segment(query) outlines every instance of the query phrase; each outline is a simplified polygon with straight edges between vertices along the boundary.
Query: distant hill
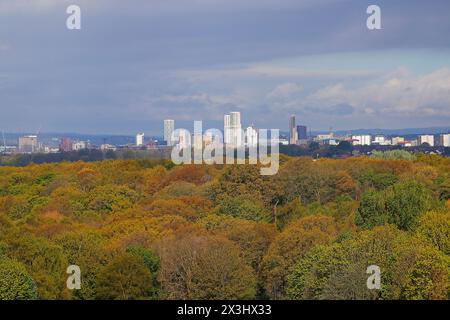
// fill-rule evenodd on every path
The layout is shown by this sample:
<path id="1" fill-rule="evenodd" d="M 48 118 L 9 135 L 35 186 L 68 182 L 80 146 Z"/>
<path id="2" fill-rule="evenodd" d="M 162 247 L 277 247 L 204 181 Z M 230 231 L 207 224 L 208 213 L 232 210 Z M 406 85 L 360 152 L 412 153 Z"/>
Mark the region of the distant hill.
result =
<path id="1" fill-rule="evenodd" d="M 56 146 L 58 145 L 61 138 L 69 138 L 73 140 L 89 141 L 95 145 L 99 145 L 105 143 L 116 145 L 120 145 L 133 144 L 135 141 L 135 137 L 131 135 L 119 135 L 97 134 L 90 134 L 68 133 L 49 133 L 45 132 L 39 134 L 39 140 L 47 145 Z M 25 135 L 32 135 L 36 133 L 4 133 L 5 139 L 6 144 L 11 145 L 17 144 L 18 138 Z M 146 136 L 145 139 L 162 139 L 158 137 Z M 2 137 L 0 135 L 0 140 Z M 0 142 L 3 144 L 3 141 Z"/>
<path id="2" fill-rule="evenodd" d="M 450 126 L 448 127 L 439 127 L 417 128 L 393 129 L 382 129 L 378 128 L 374 129 L 362 129 L 346 130 L 342 130 L 332 131 L 337 135 L 354 134 L 358 134 L 385 135 L 389 136 L 394 135 L 411 135 L 430 134 L 434 135 L 444 133 L 450 133 Z M 329 133 L 329 131 L 312 131 L 313 135 Z"/>

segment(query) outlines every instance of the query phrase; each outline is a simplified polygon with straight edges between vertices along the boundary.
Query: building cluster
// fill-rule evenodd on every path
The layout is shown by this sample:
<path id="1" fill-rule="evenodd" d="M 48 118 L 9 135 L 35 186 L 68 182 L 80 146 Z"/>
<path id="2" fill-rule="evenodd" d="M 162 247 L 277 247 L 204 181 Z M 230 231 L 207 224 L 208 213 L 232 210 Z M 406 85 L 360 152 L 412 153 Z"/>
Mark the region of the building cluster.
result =
<path id="1" fill-rule="evenodd" d="M 305 144 L 308 140 L 307 131 L 307 127 L 303 125 L 296 125 L 296 119 L 295 115 L 291 115 L 289 121 L 289 143 L 287 143 L 292 145 L 297 144 Z"/>
<path id="2" fill-rule="evenodd" d="M 241 122 L 241 112 L 231 112 L 224 115 L 224 121 L 223 132 L 215 129 L 210 129 L 203 132 L 201 129 L 197 130 L 194 122 L 194 132 L 192 135 L 188 130 L 182 129 L 175 129 L 175 124 L 174 120 L 164 120 L 164 140 L 168 146 L 172 146 L 176 145 L 181 148 L 186 148 L 191 147 L 199 149 L 212 144 L 223 145 L 234 148 L 248 147 L 246 148 L 255 147 L 258 145 L 258 140 L 259 132 L 253 124 L 244 129 L 243 128 Z"/>
<path id="3" fill-rule="evenodd" d="M 450 134 L 439 134 L 437 142 L 434 135 L 419 135 L 414 139 L 410 139 L 408 140 L 404 137 L 399 136 L 387 137 L 383 135 L 354 135 L 344 140 L 350 141 L 354 145 L 369 145 L 392 146 L 402 146 L 406 147 L 427 146 L 433 147 L 436 146 L 450 147 Z"/>
<path id="4" fill-rule="evenodd" d="M 120 148 L 139 149 L 171 148 L 175 146 L 182 148 L 203 148 L 212 144 L 224 145 L 233 148 L 246 148 L 257 147 L 261 137 L 260 131 L 253 124 L 245 128 L 242 127 L 240 112 L 231 112 L 224 115 L 223 131 L 215 129 L 203 131 L 201 127 L 197 129 L 194 121 L 194 131 L 192 135 L 188 130 L 175 128 L 175 121 L 171 119 L 164 120 L 163 142 L 151 139 L 146 140 L 143 131 L 135 135 L 135 144 L 130 144 L 118 146 L 111 144 L 104 143 L 100 145 L 93 145 L 88 141 L 73 140 L 69 138 L 62 138 L 57 141 L 58 145 L 45 145 L 39 141 L 38 135 L 26 135 L 18 138 L 17 146 L 7 146 L 3 137 L 3 143 L 0 147 L 0 153 L 52 153 L 78 151 L 85 149 L 98 149 L 104 151 L 110 150 L 114 151 Z M 332 132 L 325 134 L 310 135 L 305 125 L 297 125 L 295 115 L 291 115 L 289 119 L 289 132 L 287 137 L 280 137 L 271 143 L 279 143 L 283 145 L 306 145 L 314 141 L 322 145 L 337 145 L 342 141 L 348 142 L 355 146 L 395 146 L 408 147 L 429 146 L 450 147 L 450 133 L 435 135 L 428 134 L 413 136 L 394 136 L 359 134 L 336 135 Z"/>
<path id="5" fill-rule="evenodd" d="M 89 141 L 78 141 L 80 140 L 73 141 L 72 139 L 68 138 L 61 138 L 59 146 L 58 151 L 62 152 L 66 152 L 77 151 L 85 149 L 90 149 L 91 147 Z"/>
<path id="6" fill-rule="evenodd" d="M 289 120 L 289 140 L 280 141 L 284 144 L 297 145 L 304 145 L 311 141 L 315 141 L 322 145 L 337 145 L 342 141 L 346 141 L 355 146 L 401 146 L 405 147 L 428 146 L 434 147 L 435 146 L 450 147 L 450 134 L 448 133 L 438 135 L 437 143 L 435 143 L 435 135 L 419 135 L 414 139 L 407 140 L 405 137 L 398 136 L 388 137 L 384 135 L 368 135 L 370 134 L 348 135 L 339 136 L 331 132 L 327 134 L 320 134 L 307 137 L 307 126 L 296 126 L 296 122 L 295 115 L 292 115 Z"/>

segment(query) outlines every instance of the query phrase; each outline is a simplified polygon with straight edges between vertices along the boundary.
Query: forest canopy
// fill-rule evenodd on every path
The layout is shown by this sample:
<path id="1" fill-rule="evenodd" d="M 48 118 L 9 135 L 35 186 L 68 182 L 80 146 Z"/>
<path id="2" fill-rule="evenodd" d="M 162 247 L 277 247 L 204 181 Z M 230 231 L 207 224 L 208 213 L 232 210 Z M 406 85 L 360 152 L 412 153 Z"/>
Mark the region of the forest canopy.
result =
<path id="1" fill-rule="evenodd" d="M 0 299 L 448 299 L 450 295 L 450 158 L 420 154 L 410 158 L 374 156 L 343 159 L 318 159 L 282 156 L 278 175 L 261 177 L 258 166 L 251 165 L 208 166 L 204 165 L 174 165 L 168 160 L 107 160 L 95 162 L 66 162 L 47 164 L 33 164 L 23 167 L 0 167 Z M 69 290 L 66 285 L 68 265 L 79 265 L 82 275 L 81 290 Z M 371 264 L 381 268 L 381 290 L 368 290 L 366 269 Z"/>

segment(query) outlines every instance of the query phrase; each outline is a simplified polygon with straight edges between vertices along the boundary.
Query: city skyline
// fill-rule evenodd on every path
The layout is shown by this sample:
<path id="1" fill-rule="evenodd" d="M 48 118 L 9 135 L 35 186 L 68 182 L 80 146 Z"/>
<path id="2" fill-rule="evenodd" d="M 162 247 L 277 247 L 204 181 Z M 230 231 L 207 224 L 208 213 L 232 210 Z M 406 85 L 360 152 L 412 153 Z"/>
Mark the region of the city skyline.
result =
<path id="1" fill-rule="evenodd" d="M 260 128 L 286 128 L 286 120 L 279 114 L 296 114 L 311 130 L 377 128 L 402 128 L 447 126 L 450 121 L 450 22 L 447 17 L 450 7 L 449 1 L 436 0 L 431 7 L 424 1 L 378 1 L 382 11 L 382 30 L 370 31 L 365 26 L 367 4 L 360 1 L 310 0 L 219 1 L 213 6 L 207 2 L 157 1 L 148 2 L 138 0 L 136 6 L 128 9 L 118 1 L 78 1 L 83 13 L 83 28 L 77 31 L 68 31 L 65 26 L 67 1 L 38 0 L 31 2 L 19 0 L 0 4 L 0 20 L 8 27 L 0 28 L 0 85 L 1 105 L 0 130 L 11 132 L 61 132 L 128 134 L 144 131 L 149 135 L 159 134 L 161 120 L 172 118 L 183 127 L 201 118 L 208 127 L 220 128 L 221 117 L 228 110 L 236 110 Z M 439 23 L 429 24 L 431 18 Z"/>

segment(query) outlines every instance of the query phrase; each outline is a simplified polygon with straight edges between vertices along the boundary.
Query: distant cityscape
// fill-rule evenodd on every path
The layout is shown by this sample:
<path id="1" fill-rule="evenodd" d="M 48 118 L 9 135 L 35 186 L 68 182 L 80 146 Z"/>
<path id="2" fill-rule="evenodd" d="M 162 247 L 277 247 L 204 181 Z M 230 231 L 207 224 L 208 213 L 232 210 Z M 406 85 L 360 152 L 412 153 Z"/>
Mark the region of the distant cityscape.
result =
<path id="1" fill-rule="evenodd" d="M 40 134 L 24 135 L 18 137 L 16 143 L 11 143 L 11 139 L 7 141 L 3 132 L 0 147 L 0 154 L 7 154 L 61 153 L 92 149 L 104 151 L 115 151 L 119 149 L 145 150 L 160 149 L 166 150 L 174 147 L 185 148 L 203 148 L 211 144 L 216 144 L 236 148 L 243 148 L 257 147 L 260 140 L 259 129 L 253 124 L 243 128 L 241 121 L 241 112 L 232 112 L 224 115 L 223 129 L 219 131 L 208 130 L 192 134 L 187 130 L 180 128 L 176 130 L 175 119 L 166 119 L 163 123 L 163 136 L 159 138 L 152 137 L 147 139 L 144 132 L 137 133 L 134 138 L 128 137 L 127 143 L 117 143 L 107 142 L 105 137 L 103 143 L 93 143 L 89 140 L 83 140 L 70 137 L 53 138 L 49 141 L 43 142 L 40 138 Z M 450 135 L 449 131 L 436 134 L 396 135 L 374 134 L 349 134 L 336 133 L 331 130 L 327 133 L 313 134 L 309 131 L 306 124 L 297 124 L 296 115 L 291 115 L 287 121 L 289 125 L 287 134 L 282 134 L 277 138 L 270 138 L 272 143 L 278 143 L 284 146 L 307 146 L 312 143 L 316 143 L 320 146 L 337 146 L 344 141 L 354 146 L 393 146 L 401 148 L 424 147 L 450 147 Z"/>

